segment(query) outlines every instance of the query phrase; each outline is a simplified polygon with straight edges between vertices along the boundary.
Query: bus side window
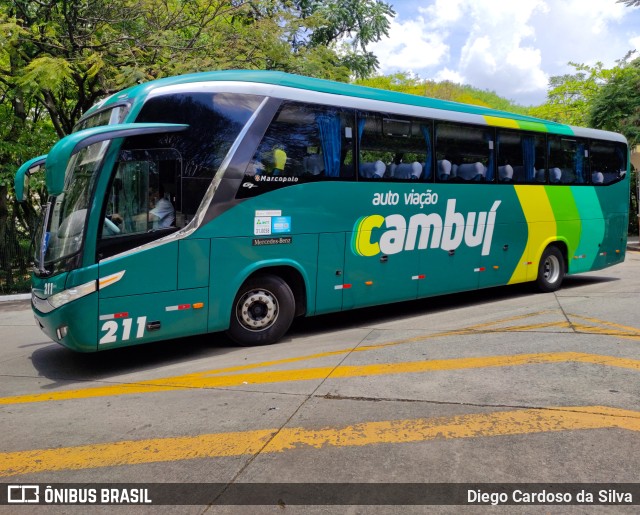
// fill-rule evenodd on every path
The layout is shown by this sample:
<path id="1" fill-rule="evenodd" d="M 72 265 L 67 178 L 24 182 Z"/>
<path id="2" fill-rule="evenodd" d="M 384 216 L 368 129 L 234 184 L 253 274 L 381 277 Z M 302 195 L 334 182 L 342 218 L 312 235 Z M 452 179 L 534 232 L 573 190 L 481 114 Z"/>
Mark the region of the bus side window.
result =
<path id="1" fill-rule="evenodd" d="M 626 159 L 626 149 L 623 145 L 611 142 L 599 141 L 592 141 L 590 147 L 591 179 L 591 183 L 595 185 L 603 185 L 610 184 L 624 178 L 627 166 Z"/>
<path id="2" fill-rule="evenodd" d="M 358 120 L 359 164 L 359 179 L 364 180 L 378 180 L 382 179 L 391 181 L 422 180 L 427 181 L 432 179 L 432 124 L 430 120 L 406 118 L 395 115 L 391 116 L 380 113 L 359 113 Z"/>
<path id="3" fill-rule="evenodd" d="M 492 129 L 452 123 L 443 122 L 436 125 L 436 156 L 438 173 L 436 178 L 440 181 L 451 181 L 477 183 L 494 181 L 494 156 L 493 133 Z"/>
<path id="4" fill-rule="evenodd" d="M 253 157 L 245 170 L 245 179 L 253 182 L 254 186 L 250 188 L 240 188 L 235 197 L 240 198 L 258 195 L 274 189 L 317 180 L 336 180 L 353 178 L 354 173 L 353 156 L 353 112 L 347 109 L 337 108 L 294 102 L 284 102 L 269 126 Z"/>
<path id="5" fill-rule="evenodd" d="M 584 141 L 576 139 L 559 136 L 549 136 L 549 182 L 552 184 L 585 184 L 588 176 L 588 155 L 586 151 L 586 145 Z"/>
<path id="6" fill-rule="evenodd" d="M 499 183 L 527 183 L 546 182 L 545 175 L 545 148 L 543 135 L 524 133 L 500 129 L 497 134 L 497 177 Z"/>

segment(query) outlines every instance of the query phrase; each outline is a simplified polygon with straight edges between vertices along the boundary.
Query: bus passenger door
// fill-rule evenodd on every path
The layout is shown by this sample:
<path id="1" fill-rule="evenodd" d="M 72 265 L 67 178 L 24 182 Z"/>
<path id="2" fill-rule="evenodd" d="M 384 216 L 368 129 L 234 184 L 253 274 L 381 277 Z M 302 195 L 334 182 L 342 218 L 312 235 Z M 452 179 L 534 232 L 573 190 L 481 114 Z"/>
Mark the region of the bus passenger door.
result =
<path id="1" fill-rule="evenodd" d="M 317 274 L 316 295 L 316 309 L 315 314 L 321 314 L 341 310 L 343 302 L 343 295 L 344 267 L 345 237 L 345 233 L 321 233 L 319 236 L 319 244 Z"/>

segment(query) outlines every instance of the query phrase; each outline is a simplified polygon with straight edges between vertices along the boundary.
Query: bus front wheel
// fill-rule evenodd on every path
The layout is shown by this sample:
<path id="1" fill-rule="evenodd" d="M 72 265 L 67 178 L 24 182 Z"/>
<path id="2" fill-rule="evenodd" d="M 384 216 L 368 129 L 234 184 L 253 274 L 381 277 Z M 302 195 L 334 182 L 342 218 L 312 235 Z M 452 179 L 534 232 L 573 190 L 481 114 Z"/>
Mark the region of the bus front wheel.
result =
<path id="1" fill-rule="evenodd" d="M 242 346 L 265 345 L 277 342 L 288 330 L 293 320 L 295 312 L 295 298 L 289 285 L 280 277 L 273 275 L 264 275 L 249 278 L 239 290 L 234 301 L 229 328 L 226 333 L 233 341 Z"/>
<path id="2" fill-rule="evenodd" d="M 538 289 L 543 292 L 552 292 L 558 290 L 562 283 L 565 273 L 565 262 L 563 254 L 557 246 L 549 246 L 544 251 L 539 264 L 538 275 L 536 282 Z"/>

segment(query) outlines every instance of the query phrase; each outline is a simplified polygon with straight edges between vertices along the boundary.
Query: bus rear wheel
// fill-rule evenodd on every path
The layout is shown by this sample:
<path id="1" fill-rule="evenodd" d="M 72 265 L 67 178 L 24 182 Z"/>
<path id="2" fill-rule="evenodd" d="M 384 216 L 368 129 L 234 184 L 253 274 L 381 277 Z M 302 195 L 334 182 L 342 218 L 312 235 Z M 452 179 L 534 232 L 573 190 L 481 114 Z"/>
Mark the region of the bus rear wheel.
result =
<path id="1" fill-rule="evenodd" d="M 263 275 L 250 278 L 242 285 L 235 298 L 229 328 L 226 333 L 233 341 L 242 346 L 266 345 L 277 342 L 288 330 L 293 320 L 295 312 L 295 298 L 289 285 L 280 277 L 273 275 Z"/>
<path id="2" fill-rule="evenodd" d="M 563 281 L 565 273 L 565 260 L 563 255 L 559 248 L 553 245 L 546 248 L 540 260 L 536 285 L 541 292 L 552 292 L 559 289 Z"/>

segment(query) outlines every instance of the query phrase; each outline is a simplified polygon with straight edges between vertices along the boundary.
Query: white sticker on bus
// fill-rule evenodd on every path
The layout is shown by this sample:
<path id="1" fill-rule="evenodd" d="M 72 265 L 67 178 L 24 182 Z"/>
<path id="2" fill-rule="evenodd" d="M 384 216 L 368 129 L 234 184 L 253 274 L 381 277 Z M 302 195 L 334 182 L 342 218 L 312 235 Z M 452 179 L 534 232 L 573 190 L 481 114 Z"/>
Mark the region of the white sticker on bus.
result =
<path id="1" fill-rule="evenodd" d="M 128 341 L 131 337 L 133 323 L 133 319 L 129 318 L 116 318 L 104 322 L 101 328 L 101 331 L 106 333 L 99 339 L 99 344 L 115 343 L 119 339 L 122 341 Z M 138 339 L 144 336 L 147 317 L 143 316 L 136 319 L 136 326 L 135 338 Z"/>

